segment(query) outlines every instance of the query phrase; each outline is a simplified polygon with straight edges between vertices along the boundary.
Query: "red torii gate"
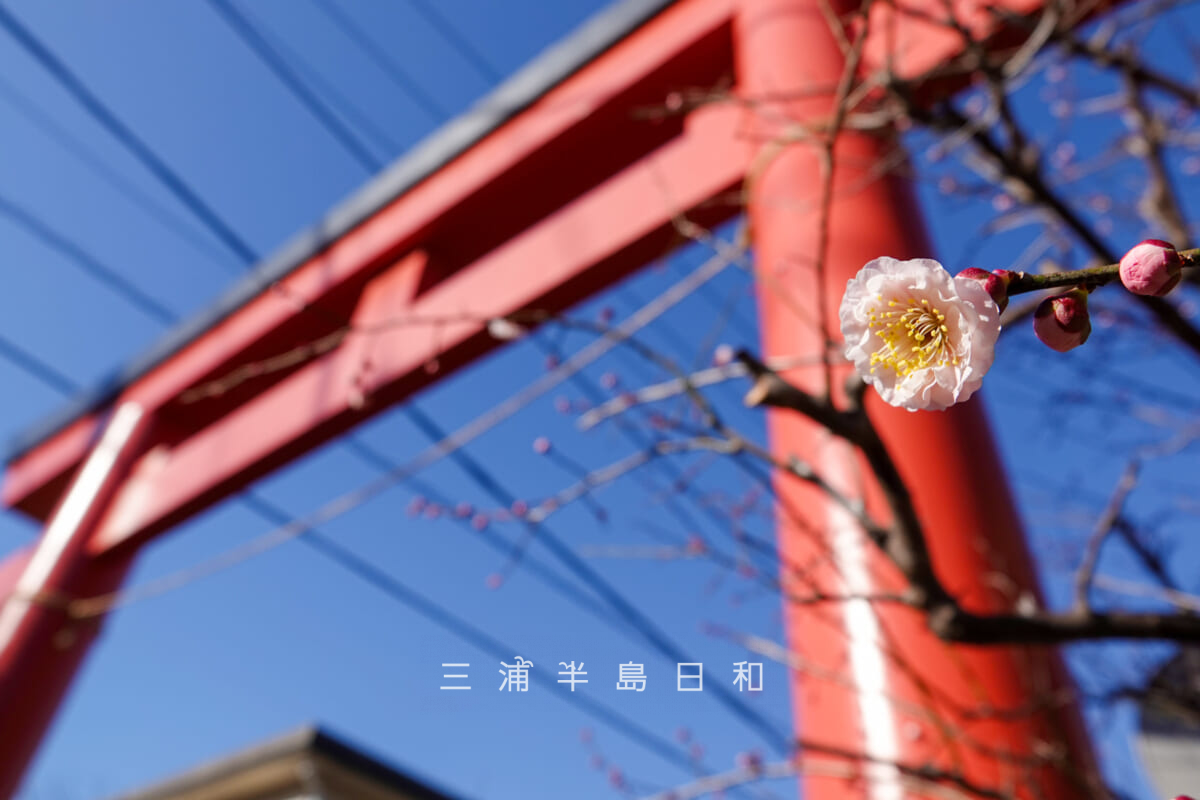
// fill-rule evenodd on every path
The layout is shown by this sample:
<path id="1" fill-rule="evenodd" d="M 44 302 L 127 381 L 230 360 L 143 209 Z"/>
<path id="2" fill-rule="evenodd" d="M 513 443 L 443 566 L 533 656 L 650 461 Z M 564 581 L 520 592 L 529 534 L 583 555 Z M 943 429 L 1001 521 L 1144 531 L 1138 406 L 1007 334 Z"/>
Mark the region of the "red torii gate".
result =
<path id="1" fill-rule="evenodd" d="M 264 264 L 205 318 L 177 332 L 107 391 L 86 400 L 48 429 L 33 434 L 4 474 L 3 501 L 47 525 L 39 542 L 0 565 L 6 596 L 0 616 L 0 796 L 11 796 L 100 625 L 67 616 L 59 600 L 107 593 L 119 587 L 140 546 L 286 462 L 338 435 L 496 346 L 484 320 L 527 309 L 562 310 L 638 269 L 674 243 L 677 214 L 714 226 L 742 209 L 720 199 L 745 188 L 758 271 L 764 355 L 820 353 L 824 337 L 810 324 L 822 302 L 833 320 L 845 279 L 878 254 L 909 258 L 930 253 L 907 188 L 896 177 L 870 175 L 890 146 L 886 137 L 844 132 L 838 141 L 825 287 L 816 286 L 809 255 L 817 250 L 820 161 L 811 147 L 796 143 L 759 158 L 797 123 L 829 121 L 847 58 L 828 23 L 833 4 L 813 0 L 624 0 L 509 81 L 490 98 L 385 172 L 319 227 Z M 788 607 L 788 640 L 811 668 L 792 687 L 801 738 L 826 753 L 860 753 L 864 779 L 805 777 L 807 797 L 903 796 L 906 767 L 959 772 L 978 786 L 1022 782 L 1051 800 L 1086 795 L 1065 763 L 1084 773 L 1091 762 L 1074 707 L 1027 709 L 1031 697 L 1071 691 L 1056 653 L 1043 649 L 950 647 L 935 639 L 913 616 L 849 602 L 816 625 L 811 609 Z M 1014 599 L 987 579 L 997 572 L 1036 592 L 1028 554 L 979 405 L 970 403 L 943 413 L 910 414 L 876 406 L 871 412 L 910 484 L 939 568 L 968 605 L 980 611 L 1010 609 Z M 335 350 L 290 370 L 261 377 L 203 402 L 181 403 L 183 393 L 245 364 L 330 334 L 347 318 L 362 326 L 401 316 L 448 319 L 466 310 L 481 320 L 440 324 L 435 338 L 404 330 L 370 336 L 370 370 L 361 370 L 367 337 L 348 336 Z M 958 33 L 876 3 L 860 67 L 865 74 L 886 64 L 901 76 L 917 76 L 961 50 Z M 835 476 L 853 467 L 853 455 L 827 445 L 816 426 L 792 414 L 770 412 L 771 449 L 816 459 Z M 658 106 L 678 89 L 713 86 L 732 73 L 741 103 L 712 104 L 650 123 L 630 111 Z M 862 591 L 887 573 L 876 554 L 834 540 L 835 559 L 820 577 Z M 846 521 L 809 487 L 781 480 L 781 498 L 836 540 Z M 998 41 L 1006 35 L 983 4 L 957 0 L 957 17 L 980 37 Z M 780 547 L 796 564 L 815 552 L 793 522 L 780 517 Z M 1003 0 L 995 5 L 1017 15 L 1035 13 L 1042 0 Z M 1013 765 L 1011 753 L 1045 764 L 1033 778 Z M 947 12 L 941 0 L 914 0 L 931 18 Z M 803 386 L 817 377 L 799 369 L 788 376 Z M 424 368 L 433 356 L 441 367 L 434 375 Z"/>

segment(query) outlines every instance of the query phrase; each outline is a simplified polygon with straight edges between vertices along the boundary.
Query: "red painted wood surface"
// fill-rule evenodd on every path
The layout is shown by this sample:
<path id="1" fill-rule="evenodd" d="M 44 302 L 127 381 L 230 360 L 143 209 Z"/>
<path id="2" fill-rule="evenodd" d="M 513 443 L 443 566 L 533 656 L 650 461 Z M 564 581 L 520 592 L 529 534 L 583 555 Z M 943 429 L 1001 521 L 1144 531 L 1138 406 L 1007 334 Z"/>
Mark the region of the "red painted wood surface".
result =
<path id="1" fill-rule="evenodd" d="M 1085 798 L 1088 790 L 1067 777 L 1089 766 L 1087 744 L 1057 652 L 1048 648 L 971 648 L 946 645 L 929 632 L 919 614 L 897 606 L 863 601 L 785 606 L 789 647 L 797 659 L 792 692 L 799 737 L 817 746 L 878 759 L 845 761 L 861 768 L 860 778 L 805 777 L 806 798 L 930 796 L 903 778 L 896 764 L 958 772 L 978 785 L 1010 788 L 1023 797 Z M 764 356 L 820 355 L 828 339 L 840 343 L 838 308 L 847 281 L 868 261 L 883 254 L 903 258 L 931 256 L 914 200 L 903 180 L 875 172 L 895 152 L 896 142 L 888 137 L 846 133 L 838 141 L 824 270 L 818 270 L 824 168 L 816 146 L 800 145 L 780 150 L 767 143 L 750 195 Z M 871 402 L 870 411 L 915 498 L 940 576 L 969 609 L 1010 612 L 1022 594 L 1038 592 L 1020 523 L 980 403 L 972 401 L 947 411 L 912 413 Z M 740 87 L 750 97 L 799 98 L 770 104 L 755 119 L 763 142 L 795 134 L 790 122 L 831 120 L 834 104 L 832 95 L 805 96 L 806 85 L 835 85 L 843 72 L 844 56 L 825 18 L 807 0 L 745 0 L 736 29 Z M 870 596 L 899 591 L 904 583 L 847 512 L 810 485 L 780 473 L 775 478 L 780 501 L 779 544 L 784 561 L 782 579 L 793 595 Z M 769 412 L 770 449 L 781 461 L 799 455 L 850 497 L 864 497 L 875 513 L 884 510 L 865 467 L 854 451 L 794 411 Z M 798 384 L 818 394 L 827 385 L 821 368 L 802 368 L 788 374 Z M 1055 752 L 1067 766 L 1022 770 L 1014 764 Z M 1034 698 L 1050 698 L 1059 705 L 1050 711 L 1025 711 Z M 834 370 L 833 391 L 840 395 L 848 367 Z"/>

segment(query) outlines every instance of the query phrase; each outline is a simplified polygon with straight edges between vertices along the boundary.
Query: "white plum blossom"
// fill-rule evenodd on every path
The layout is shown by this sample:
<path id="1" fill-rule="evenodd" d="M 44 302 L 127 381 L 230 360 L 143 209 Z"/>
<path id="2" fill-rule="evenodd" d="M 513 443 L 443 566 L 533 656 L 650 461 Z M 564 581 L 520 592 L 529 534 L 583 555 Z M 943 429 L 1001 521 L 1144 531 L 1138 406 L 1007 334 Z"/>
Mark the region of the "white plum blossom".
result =
<path id="1" fill-rule="evenodd" d="M 928 259 L 899 260 L 883 256 L 867 263 L 848 284 L 839 311 L 846 355 L 862 378 L 873 386 L 885 403 L 910 410 L 943 409 L 967 399 L 977 390 L 993 361 L 994 347 L 1000 331 L 1000 309 L 981 282 L 967 277 L 953 277 L 936 261 Z"/>

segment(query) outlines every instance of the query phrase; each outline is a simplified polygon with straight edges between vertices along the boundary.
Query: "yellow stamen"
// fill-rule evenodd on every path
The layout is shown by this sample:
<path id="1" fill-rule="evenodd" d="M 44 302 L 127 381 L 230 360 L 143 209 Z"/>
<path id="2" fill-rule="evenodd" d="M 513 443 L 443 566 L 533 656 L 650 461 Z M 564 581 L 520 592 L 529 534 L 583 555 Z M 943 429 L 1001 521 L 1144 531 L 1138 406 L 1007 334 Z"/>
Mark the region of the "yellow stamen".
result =
<path id="1" fill-rule="evenodd" d="M 884 345 L 871 355 L 871 373 L 875 372 L 877 366 L 885 367 L 903 378 L 917 370 L 939 366 L 957 365 L 958 359 L 949 340 L 949 331 L 944 314 L 926 299 L 905 301 L 887 300 L 887 310 L 879 307 L 868 313 L 868 326 Z M 884 298 L 880 295 L 876 298 L 882 303 Z"/>

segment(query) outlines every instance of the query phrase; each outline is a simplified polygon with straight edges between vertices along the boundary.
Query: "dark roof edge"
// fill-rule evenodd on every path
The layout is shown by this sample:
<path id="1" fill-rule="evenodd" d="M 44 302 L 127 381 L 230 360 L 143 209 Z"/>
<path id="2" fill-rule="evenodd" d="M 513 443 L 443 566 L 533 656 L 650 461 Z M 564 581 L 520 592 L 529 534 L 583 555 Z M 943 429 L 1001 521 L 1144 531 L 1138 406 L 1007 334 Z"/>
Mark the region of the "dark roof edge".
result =
<path id="1" fill-rule="evenodd" d="M 219 298 L 213 305 L 172 329 L 147 350 L 99 384 L 70 400 L 63 408 L 27 428 L 11 440 L 3 457 L 6 463 L 19 458 L 83 416 L 106 406 L 124 389 L 243 306 L 269 286 L 326 249 L 333 242 L 367 220 L 371 215 L 439 170 L 669 6 L 677 0 L 620 0 L 594 15 L 564 39 L 552 45 L 464 113 L 440 127 L 326 215 L 324 219 L 292 238 Z"/>
<path id="2" fill-rule="evenodd" d="M 218 781 L 292 755 L 308 754 L 326 757 L 359 775 L 395 790 L 412 793 L 414 800 L 455 800 L 454 796 L 446 793 L 423 778 L 398 769 L 319 727 L 306 726 L 271 740 L 254 745 L 225 757 L 210 761 L 142 789 L 118 796 L 115 800 L 161 800 L 204 787 Z"/>

